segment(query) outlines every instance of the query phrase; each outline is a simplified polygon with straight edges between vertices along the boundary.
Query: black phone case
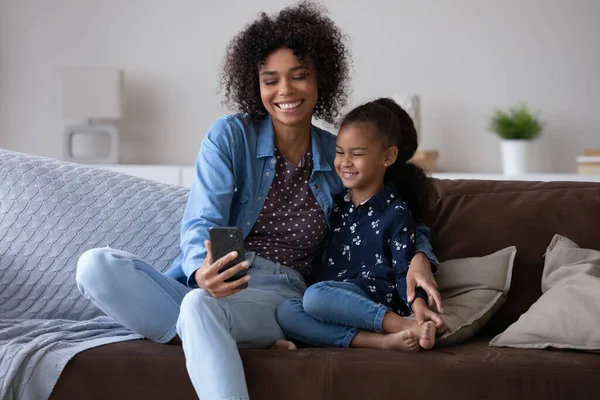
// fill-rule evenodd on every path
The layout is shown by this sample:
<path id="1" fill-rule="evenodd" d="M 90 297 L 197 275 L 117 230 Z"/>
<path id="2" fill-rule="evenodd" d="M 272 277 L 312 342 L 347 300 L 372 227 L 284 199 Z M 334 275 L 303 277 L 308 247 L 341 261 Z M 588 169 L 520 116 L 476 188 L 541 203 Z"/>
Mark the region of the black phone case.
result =
<path id="1" fill-rule="evenodd" d="M 241 230 L 236 227 L 214 227 L 209 229 L 209 233 L 213 258 L 213 262 L 214 262 L 233 251 L 237 251 L 238 257 L 221 268 L 219 272 L 222 272 L 246 260 L 243 244 L 243 236 Z M 247 270 L 243 269 L 224 282 L 231 282 L 241 278 L 247 274 Z M 247 283 L 245 283 L 241 288 L 247 287 Z"/>

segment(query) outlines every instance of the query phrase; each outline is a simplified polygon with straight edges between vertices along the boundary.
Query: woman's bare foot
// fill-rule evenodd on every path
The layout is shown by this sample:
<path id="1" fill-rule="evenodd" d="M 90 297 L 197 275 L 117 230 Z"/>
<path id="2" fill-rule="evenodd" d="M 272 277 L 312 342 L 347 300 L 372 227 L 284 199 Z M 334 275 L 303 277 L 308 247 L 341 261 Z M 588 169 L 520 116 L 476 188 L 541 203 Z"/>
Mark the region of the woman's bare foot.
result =
<path id="1" fill-rule="evenodd" d="M 295 350 L 297 349 L 296 345 L 292 342 L 284 339 L 280 339 L 275 342 L 271 345 L 270 349 L 283 350 Z"/>
<path id="2" fill-rule="evenodd" d="M 428 321 L 411 330 L 417 335 L 420 347 L 427 350 L 433 348 L 435 344 L 436 327 L 434 322 Z"/>
<path id="3" fill-rule="evenodd" d="M 169 345 L 182 345 L 182 342 L 179 336 L 177 335 L 170 341 L 166 343 Z"/>
<path id="4" fill-rule="evenodd" d="M 419 350 L 419 342 L 415 333 L 411 330 L 406 330 L 401 332 L 386 334 L 384 341 L 385 345 L 384 346 L 385 349 L 407 351 L 415 352 Z"/>

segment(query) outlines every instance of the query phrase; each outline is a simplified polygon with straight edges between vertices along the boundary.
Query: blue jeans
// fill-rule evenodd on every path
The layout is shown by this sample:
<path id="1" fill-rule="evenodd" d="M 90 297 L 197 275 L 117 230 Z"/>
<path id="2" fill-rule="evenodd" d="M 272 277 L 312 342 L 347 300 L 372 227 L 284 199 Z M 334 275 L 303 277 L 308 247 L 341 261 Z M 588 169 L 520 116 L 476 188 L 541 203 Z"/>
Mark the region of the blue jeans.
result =
<path id="1" fill-rule="evenodd" d="M 166 343 L 178 334 L 182 340 L 188 373 L 198 395 L 202 400 L 225 399 L 248 399 L 248 392 L 238 348 L 264 348 L 285 337 L 275 318 L 276 309 L 284 300 L 301 298 L 306 286 L 301 274 L 289 268 L 254 255 L 248 251 L 247 257 L 251 263 L 249 287 L 234 295 L 222 298 L 214 298 L 202 289 L 192 289 L 159 272 L 138 257 L 130 253 L 109 248 L 88 250 L 79 259 L 77 271 L 77 284 L 82 294 L 110 316 L 133 331 L 159 343 Z"/>
<path id="2" fill-rule="evenodd" d="M 297 299 L 288 300 L 278 307 L 276 316 L 279 324 L 288 338 L 306 343 L 313 346 L 330 347 L 349 347 L 353 339 L 360 329 L 378 332 L 383 332 L 383 320 L 385 315 L 390 309 L 383 305 L 372 301 L 361 288 L 352 283 L 332 281 L 323 281 L 311 286 L 306 290 L 303 300 Z"/>

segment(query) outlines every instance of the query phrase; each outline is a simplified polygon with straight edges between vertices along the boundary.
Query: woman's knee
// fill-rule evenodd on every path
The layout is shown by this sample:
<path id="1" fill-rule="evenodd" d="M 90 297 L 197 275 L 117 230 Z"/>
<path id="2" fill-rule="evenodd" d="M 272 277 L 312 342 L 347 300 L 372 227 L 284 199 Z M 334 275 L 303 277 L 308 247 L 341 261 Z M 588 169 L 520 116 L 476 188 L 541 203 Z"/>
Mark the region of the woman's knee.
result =
<path id="1" fill-rule="evenodd" d="M 180 308 L 181 311 L 188 310 L 195 310 L 203 308 L 215 300 L 209 293 L 202 289 L 195 289 L 197 290 L 192 290 L 185 295 L 181 303 Z"/>
<path id="2" fill-rule="evenodd" d="M 219 299 L 212 297 L 209 293 L 202 289 L 196 289 L 190 291 L 184 296 L 180 306 L 180 313 L 179 318 L 187 318 L 196 316 L 202 314 L 221 314 L 225 315 L 222 304 L 220 304 Z"/>
<path id="3" fill-rule="evenodd" d="M 87 288 L 93 285 L 99 284 L 104 281 L 112 279 L 112 270 L 109 265 L 115 260 L 111 253 L 113 249 L 107 248 L 94 248 L 83 253 L 79 258 L 77 263 L 76 278 L 77 284 L 80 289 Z"/>
<path id="4" fill-rule="evenodd" d="M 178 320 L 176 325 L 178 334 L 183 340 L 185 336 L 186 327 L 195 327 L 196 329 L 202 326 L 210 326 L 227 324 L 227 316 L 222 303 L 216 298 L 212 297 L 209 293 L 202 289 L 195 289 L 186 294 L 181 302 Z"/>

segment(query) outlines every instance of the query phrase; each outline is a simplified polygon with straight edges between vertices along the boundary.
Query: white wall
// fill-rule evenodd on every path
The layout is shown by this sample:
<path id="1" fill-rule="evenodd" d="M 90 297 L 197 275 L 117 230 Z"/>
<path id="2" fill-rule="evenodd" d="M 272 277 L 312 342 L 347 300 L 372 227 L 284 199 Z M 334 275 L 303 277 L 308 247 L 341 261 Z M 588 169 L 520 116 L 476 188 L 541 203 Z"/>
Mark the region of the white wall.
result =
<path id="1" fill-rule="evenodd" d="M 486 118 L 495 107 L 508 107 L 524 100 L 541 113 L 547 123 L 543 138 L 536 142 L 536 171 L 575 171 L 574 158 L 586 147 L 600 147 L 600 0 L 428 0 L 325 0 L 331 16 L 350 35 L 354 64 L 354 102 L 397 92 L 412 92 L 422 95 L 422 147 L 440 149 L 442 167 L 451 171 L 500 171 L 499 141 L 485 130 Z M 114 66 L 126 69 L 126 115 L 120 123 L 122 160 L 126 163 L 192 164 L 205 130 L 223 111 L 217 91 L 217 76 L 224 49 L 230 38 L 262 9 L 272 13 L 286 4 L 272 0 L 102 0 L 0 0 L 0 147 L 52 157 L 61 158 L 61 136 L 66 122 L 59 115 L 56 100 L 55 69 L 62 66 Z"/>

